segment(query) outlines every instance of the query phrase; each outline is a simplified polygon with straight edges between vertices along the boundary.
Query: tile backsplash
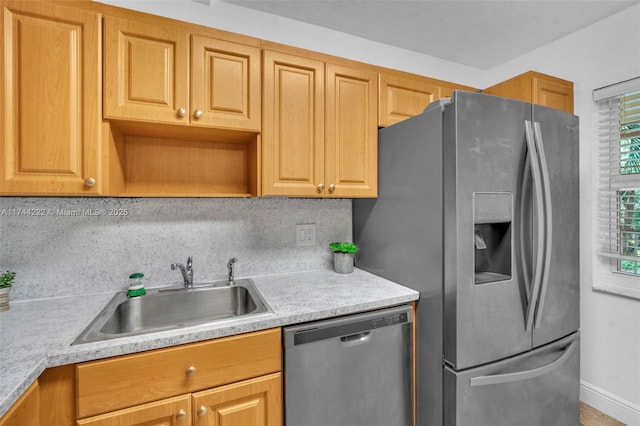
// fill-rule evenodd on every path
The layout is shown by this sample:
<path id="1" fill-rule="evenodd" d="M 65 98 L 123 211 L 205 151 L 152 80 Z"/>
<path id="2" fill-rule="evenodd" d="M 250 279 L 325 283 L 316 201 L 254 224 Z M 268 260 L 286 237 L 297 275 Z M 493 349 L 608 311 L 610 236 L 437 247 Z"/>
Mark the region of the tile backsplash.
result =
<path id="1" fill-rule="evenodd" d="M 226 279 L 226 262 L 232 257 L 238 257 L 235 276 L 240 277 L 330 268 L 333 260 L 327 245 L 333 241 L 352 240 L 351 200 L 332 200 L 269 198 L 97 198 L 1 197 L 0 202 L 0 269 L 18 272 L 11 294 L 12 300 L 32 299 L 126 290 L 128 275 L 134 272 L 144 272 L 147 288 L 182 283 L 180 271 L 170 270 L 170 263 L 186 263 L 187 256 L 193 256 L 194 280 L 198 282 Z M 317 245 L 306 247 L 296 247 L 295 224 L 315 223 L 317 227 Z"/>

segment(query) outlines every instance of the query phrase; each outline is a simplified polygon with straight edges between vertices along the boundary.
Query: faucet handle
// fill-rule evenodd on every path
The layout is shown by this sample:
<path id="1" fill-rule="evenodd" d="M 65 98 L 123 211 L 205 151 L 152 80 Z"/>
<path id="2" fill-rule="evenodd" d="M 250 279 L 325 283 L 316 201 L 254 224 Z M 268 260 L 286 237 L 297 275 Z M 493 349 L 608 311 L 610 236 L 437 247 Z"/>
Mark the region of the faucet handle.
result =
<path id="1" fill-rule="evenodd" d="M 187 263 L 187 268 L 191 269 L 192 267 L 193 260 L 192 256 L 188 256 Z"/>
<path id="2" fill-rule="evenodd" d="M 228 272 L 228 281 L 233 284 L 234 278 L 234 266 L 238 259 L 237 257 L 234 257 L 229 260 L 227 264 Z"/>

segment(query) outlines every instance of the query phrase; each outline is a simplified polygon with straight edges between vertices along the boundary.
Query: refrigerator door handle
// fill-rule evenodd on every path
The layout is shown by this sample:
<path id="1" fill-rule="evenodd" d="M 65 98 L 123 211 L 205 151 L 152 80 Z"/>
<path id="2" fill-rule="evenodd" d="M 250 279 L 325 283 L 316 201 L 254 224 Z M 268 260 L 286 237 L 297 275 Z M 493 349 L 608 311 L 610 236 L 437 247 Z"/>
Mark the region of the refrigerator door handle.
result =
<path id="1" fill-rule="evenodd" d="M 510 383 L 535 378 L 544 375 L 560 367 L 571 355 L 577 345 L 577 341 L 573 341 L 564 349 L 564 353 L 559 357 L 547 365 L 528 370 L 511 373 L 474 377 L 470 379 L 470 386 L 473 387 Z"/>
<path id="2" fill-rule="evenodd" d="M 552 206 L 550 190 L 551 190 L 548 168 L 543 143 L 541 127 L 539 122 L 534 122 L 534 138 L 539 155 L 544 199 L 545 233 L 543 273 L 541 282 L 540 295 L 535 314 L 535 329 L 540 326 L 548 285 L 551 260 L 552 242 Z"/>
<path id="3" fill-rule="evenodd" d="M 526 209 L 526 200 L 525 195 L 529 187 L 531 168 L 531 161 L 527 151 L 522 182 L 520 190 L 521 197 L 520 202 L 520 225 L 519 229 L 520 237 L 520 253 L 524 287 L 527 299 L 527 303 L 529 303 L 531 299 L 531 276 L 529 270 L 529 266 L 526 249 L 526 245 L 530 241 L 525 237 Z"/>
<path id="4" fill-rule="evenodd" d="M 528 152 L 528 156 L 531 162 L 531 172 L 533 180 L 533 185 L 535 193 L 534 199 L 536 208 L 538 212 L 536 215 L 536 251 L 535 264 L 533 272 L 531 295 L 527 308 L 525 330 L 530 330 L 533 325 L 534 316 L 540 290 L 543 268 L 545 221 L 545 216 L 542 212 L 543 206 L 543 188 L 538 153 L 534 139 L 533 125 L 531 121 L 525 119 L 525 133 Z"/>

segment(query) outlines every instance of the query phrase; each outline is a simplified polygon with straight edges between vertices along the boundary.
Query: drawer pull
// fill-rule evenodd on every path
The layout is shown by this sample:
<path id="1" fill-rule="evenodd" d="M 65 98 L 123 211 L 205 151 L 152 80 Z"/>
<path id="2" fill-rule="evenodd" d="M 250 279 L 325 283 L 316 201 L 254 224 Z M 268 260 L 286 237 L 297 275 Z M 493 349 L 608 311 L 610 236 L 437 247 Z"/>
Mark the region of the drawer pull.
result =
<path id="1" fill-rule="evenodd" d="M 176 415 L 176 419 L 179 421 L 184 419 L 186 417 L 186 413 L 184 409 L 180 409 Z"/>
<path id="2" fill-rule="evenodd" d="M 191 366 L 187 368 L 186 373 L 187 376 L 190 377 L 194 375 L 196 371 L 196 368 L 193 366 Z"/>
<path id="3" fill-rule="evenodd" d="M 207 407 L 203 405 L 199 407 L 197 411 L 197 415 L 201 417 L 205 415 L 206 415 L 207 411 Z"/>

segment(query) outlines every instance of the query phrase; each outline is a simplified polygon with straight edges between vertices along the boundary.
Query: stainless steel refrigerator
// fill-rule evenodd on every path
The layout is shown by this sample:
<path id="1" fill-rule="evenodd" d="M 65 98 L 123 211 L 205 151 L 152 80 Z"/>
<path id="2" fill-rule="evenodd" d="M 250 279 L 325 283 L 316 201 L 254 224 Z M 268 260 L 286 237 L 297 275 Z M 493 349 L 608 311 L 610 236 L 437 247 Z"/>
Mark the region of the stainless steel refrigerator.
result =
<path id="1" fill-rule="evenodd" d="M 579 425 L 579 336 L 578 117 L 554 109 L 480 93 L 455 91 L 451 99 L 432 103 L 422 114 L 379 131 L 379 198 L 353 200 L 354 241 L 360 246 L 355 265 L 365 270 L 420 291 L 416 318 L 417 342 L 417 425 L 504 426 Z"/>

